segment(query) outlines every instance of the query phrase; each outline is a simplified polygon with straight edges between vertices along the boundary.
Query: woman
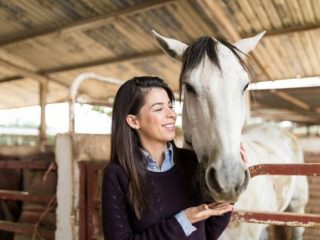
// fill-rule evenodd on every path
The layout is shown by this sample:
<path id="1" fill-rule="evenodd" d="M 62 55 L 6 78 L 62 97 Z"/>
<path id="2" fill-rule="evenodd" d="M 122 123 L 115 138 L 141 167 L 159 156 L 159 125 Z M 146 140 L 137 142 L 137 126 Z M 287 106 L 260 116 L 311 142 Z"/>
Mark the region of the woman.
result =
<path id="1" fill-rule="evenodd" d="M 142 240 L 180 240 L 185 239 L 210 240 L 218 238 L 229 222 L 233 205 L 228 203 L 218 204 L 205 204 L 199 191 L 198 164 L 194 151 L 176 148 L 174 144 L 176 114 L 172 107 L 174 96 L 170 88 L 160 79 L 156 77 L 136 77 L 123 84 L 118 91 L 115 99 L 112 120 L 111 151 L 111 162 L 104 171 L 102 191 L 102 208 L 104 237 L 108 240 L 125 240 L 129 239 Z"/>

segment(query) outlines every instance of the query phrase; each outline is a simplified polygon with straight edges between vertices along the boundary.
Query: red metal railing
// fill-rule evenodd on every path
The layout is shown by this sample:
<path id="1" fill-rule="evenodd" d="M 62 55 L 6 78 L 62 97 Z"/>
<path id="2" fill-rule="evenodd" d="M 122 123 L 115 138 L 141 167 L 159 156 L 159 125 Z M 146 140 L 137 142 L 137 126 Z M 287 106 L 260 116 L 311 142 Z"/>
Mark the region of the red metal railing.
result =
<path id="1" fill-rule="evenodd" d="M 237 210 L 233 212 L 232 221 L 237 221 L 255 223 L 262 223 L 269 224 L 286 226 L 303 227 L 307 227 L 320 228 L 320 214 L 299 214 L 291 213 L 283 212 L 285 213 L 254 211 Z M 320 176 L 320 164 L 316 163 L 307 163 L 305 164 L 266 164 L 256 165 L 249 168 L 250 173 L 251 177 L 255 177 L 261 175 L 285 175 L 316 176 Z"/>
<path id="2" fill-rule="evenodd" d="M 293 175 L 314 176 L 320 176 L 320 164 L 318 163 L 306 163 L 304 164 L 265 164 L 255 165 L 249 168 L 250 173 L 251 177 L 253 177 L 261 175 Z"/>

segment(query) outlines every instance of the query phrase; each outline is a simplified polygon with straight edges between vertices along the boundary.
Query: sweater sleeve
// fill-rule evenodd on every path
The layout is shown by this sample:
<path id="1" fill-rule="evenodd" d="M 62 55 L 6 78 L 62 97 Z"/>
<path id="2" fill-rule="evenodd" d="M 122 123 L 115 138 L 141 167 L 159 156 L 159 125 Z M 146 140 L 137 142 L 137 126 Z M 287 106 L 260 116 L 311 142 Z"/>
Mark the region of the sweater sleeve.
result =
<path id="1" fill-rule="evenodd" d="M 214 216 L 209 218 L 205 221 L 206 235 L 207 240 L 215 240 L 219 238 L 219 237 L 223 232 L 229 223 L 231 218 L 232 212 L 227 212 L 229 213 L 226 213 L 221 216 Z"/>
<path id="2" fill-rule="evenodd" d="M 164 219 L 160 222 L 150 227 L 142 232 L 134 232 L 129 220 L 129 207 L 127 201 L 126 192 L 122 185 L 121 177 L 117 173 L 114 168 L 108 168 L 103 175 L 102 192 L 102 217 L 104 238 L 107 240 L 158 240 L 162 239 L 171 240 L 181 239 L 182 240 L 186 238 L 186 236 L 183 229 L 175 217 L 175 215 L 167 219 Z"/>
<path id="3" fill-rule="evenodd" d="M 179 212 L 179 213 L 175 215 L 175 217 L 179 223 L 182 227 L 186 235 L 186 236 L 190 236 L 192 233 L 193 232 L 197 230 L 197 228 L 193 226 L 189 220 L 186 216 L 184 212 L 185 211 L 183 211 Z"/>

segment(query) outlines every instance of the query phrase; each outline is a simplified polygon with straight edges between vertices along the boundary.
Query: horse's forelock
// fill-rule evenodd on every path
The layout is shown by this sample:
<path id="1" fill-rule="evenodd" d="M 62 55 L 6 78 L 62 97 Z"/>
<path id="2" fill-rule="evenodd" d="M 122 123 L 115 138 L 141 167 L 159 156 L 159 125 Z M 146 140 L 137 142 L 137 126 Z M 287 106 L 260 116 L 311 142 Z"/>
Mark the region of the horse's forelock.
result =
<path id="1" fill-rule="evenodd" d="M 180 97 L 181 99 L 182 86 L 183 80 L 186 76 L 187 72 L 197 67 L 200 63 L 205 55 L 207 55 L 212 63 L 219 67 L 220 70 L 220 62 L 219 62 L 217 46 L 218 42 L 210 37 L 209 36 L 205 36 L 198 39 L 194 42 L 187 48 L 182 56 L 182 68 L 180 74 L 179 83 Z"/>
<path id="2" fill-rule="evenodd" d="M 222 39 L 218 39 L 218 41 L 229 49 L 231 50 L 234 55 L 239 61 L 239 62 L 242 66 L 245 71 L 249 74 L 252 79 L 253 79 L 253 73 L 250 69 L 249 67 L 243 59 L 240 54 L 242 54 L 246 56 L 247 58 L 247 54 L 243 53 L 242 51 L 232 44 Z"/>
<path id="3" fill-rule="evenodd" d="M 231 51 L 239 61 L 243 68 L 248 72 L 251 77 L 252 73 L 249 68 L 240 55 L 240 53 L 246 55 L 242 52 L 236 47 L 230 43 L 222 39 L 216 40 L 209 36 L 205 36 L 198 39 L 187 48 L 182 56 L 182 68 L 180 74 L 179 81 L 179 85 L 180 99 L 181 101 L 181 96 L 182 90 L 183 80 L 188 72 L 189 71 L 197 67 L 200 63 L 206 54 L 208 57 L 210 62 L 216 66 L 221 70 L 220 60 L 218 54 L 218 43 L 222 44 L 226 47 L 231 50 Z"/>

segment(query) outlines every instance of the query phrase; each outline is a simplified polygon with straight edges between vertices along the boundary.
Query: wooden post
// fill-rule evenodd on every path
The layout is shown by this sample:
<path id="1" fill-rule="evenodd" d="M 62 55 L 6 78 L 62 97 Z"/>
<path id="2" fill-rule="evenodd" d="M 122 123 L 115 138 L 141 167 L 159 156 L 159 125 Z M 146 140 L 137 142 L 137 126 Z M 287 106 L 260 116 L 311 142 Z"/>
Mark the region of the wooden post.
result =
<path id="1" fill-rule="evenodd" d="M 41 118 L 39 130 L 39 139 L 40 151 L 43 152 L 45 151 L 45 147 L 47 142 L 46 129 L 46 122 L 45 109 L 46 105 L 47 89 L 47 81 L 45 81 L 39 83 L 39 88 L 40 98 L 39 96 L 41 113 L 40 119 Z"/>

